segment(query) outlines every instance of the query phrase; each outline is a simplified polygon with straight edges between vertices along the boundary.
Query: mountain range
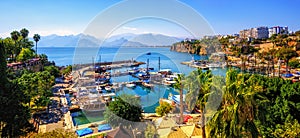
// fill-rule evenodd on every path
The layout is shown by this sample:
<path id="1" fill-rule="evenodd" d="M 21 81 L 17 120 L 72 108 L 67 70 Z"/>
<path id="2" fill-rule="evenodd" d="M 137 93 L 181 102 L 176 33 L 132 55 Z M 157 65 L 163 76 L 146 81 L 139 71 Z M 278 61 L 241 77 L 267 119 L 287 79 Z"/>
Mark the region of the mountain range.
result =
<path id="1" fill-rule="evenodd" d="M 175 37 L 163 35 L 161 34 L 154 34 L 150 33 L 146 34 L 134 34 L 128 33 L 126 34 L 121 34 L 112 36 L 106 39 L 99 39 L 93 36 L 83 34 L 73 35 L 60 36 L 55 34 L 47 36 L 41 36 L 41 38 L 39 42 L 38 43 L 39 46 L 44 47 L 74 47 L 78 45 L 82 46 L 91 47 L 95 47 L 100 45 L 109 47 L 114 46 L 134 46 L 132 47 L 141 46 L 171 46 L 172 44 L 183 40 L 183 39 Z"/>

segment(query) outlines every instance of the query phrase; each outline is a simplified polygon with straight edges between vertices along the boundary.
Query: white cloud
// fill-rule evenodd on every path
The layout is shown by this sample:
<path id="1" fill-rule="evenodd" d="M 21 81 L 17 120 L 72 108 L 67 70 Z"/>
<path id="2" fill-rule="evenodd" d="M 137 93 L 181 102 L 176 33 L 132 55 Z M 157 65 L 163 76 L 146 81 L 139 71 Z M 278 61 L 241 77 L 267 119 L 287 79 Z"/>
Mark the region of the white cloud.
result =
<path id="1" fill-rule="evenodd" d="M 122 29 L 134 31 L 138 30 L 136 29 L 138 28 L 130 27 L 124 27 L 126 26 L 122 27 Z"/>

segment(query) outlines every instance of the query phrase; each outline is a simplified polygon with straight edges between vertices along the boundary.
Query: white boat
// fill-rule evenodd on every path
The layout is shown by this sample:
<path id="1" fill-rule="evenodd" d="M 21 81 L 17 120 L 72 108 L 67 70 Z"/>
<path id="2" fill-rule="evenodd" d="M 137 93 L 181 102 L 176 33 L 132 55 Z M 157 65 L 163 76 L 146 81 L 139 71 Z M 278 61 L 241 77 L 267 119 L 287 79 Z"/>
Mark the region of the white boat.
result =
<path id="1" fill-rule="evenodd" d="M 133 74 L 135 74 L 139 72 L 139 70 L 136 70 L 132 69 L 134 70 L 129 70 L 128 73 Z"/>
<path id="2" fill-rule="evenodd" d="M 132 88 L 136 86 L 137 85 L 133 83 L 129 83 L 125 85 L 127 86 L 125 87 Z"/>
<path id="3" fill-rule="evenodd" d="M 103 91 L 102 90 L 102 88 L 98 85 L 97 84 L 96 90 L 99 92 Z"/>
<path id="4" fill-rule="evenodd" d="M 105 90 L 107 91 L 111 91 L 112 89 L 112 87 L 110 86 L 105 86 Z"/>
<path id="5" fill-rule="evenodd" d="M 176 82 L 174 78 L 170 77 L 171 78 L 164 78 L 163 83 L 165 85 L 169 86 L 175 84 Z"/>

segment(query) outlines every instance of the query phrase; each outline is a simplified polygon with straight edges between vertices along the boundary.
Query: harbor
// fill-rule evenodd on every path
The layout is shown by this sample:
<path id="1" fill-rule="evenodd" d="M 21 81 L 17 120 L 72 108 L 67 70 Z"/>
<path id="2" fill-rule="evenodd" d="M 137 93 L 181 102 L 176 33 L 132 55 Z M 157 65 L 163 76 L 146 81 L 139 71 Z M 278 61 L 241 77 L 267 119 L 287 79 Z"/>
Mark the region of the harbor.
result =
<path id="1" fill-rule="evenodd" d="M 176 82 L 177 75 L 182 73 L 172 72 L 172 69 L 156 69 L 153 67 L 149 67 L 149 60 L 145 63 L 131 60 L 114 62 L 114 64 L 100 63 L 87 64 L 81 65 L 81 68 L 77 68 L 72 72 L 71 77 L 74 84 L 67 89 L 61 90 L 61 94 L 65 97 L 65 103 L 69 109 L 68 116 L 72 119 L 64 119 L 70 121 L 67 124 L 68 128 L 77 129 L 93 123 L 101 124 L 103 121 L 103 114 L 109 102 L 113 101 L 115 97 L 124 93 L 135 95 L 135 97 L 140 99 L 143 107 L 144 113 L 155 113 L 155 109 L 159 104 L 160 99 L 168 99 L 173 101 L 170 95 L 178 95 L 178 92 L 172 87 Z M 140 65 L 145 65 L 145 67 L 140 67 Z"/>

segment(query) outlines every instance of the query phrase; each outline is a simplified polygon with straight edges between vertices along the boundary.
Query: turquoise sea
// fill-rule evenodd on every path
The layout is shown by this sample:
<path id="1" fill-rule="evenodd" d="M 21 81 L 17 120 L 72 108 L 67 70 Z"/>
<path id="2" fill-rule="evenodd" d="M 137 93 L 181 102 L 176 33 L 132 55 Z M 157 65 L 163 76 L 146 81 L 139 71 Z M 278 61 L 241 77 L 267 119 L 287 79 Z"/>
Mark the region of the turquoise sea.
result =
<path id="1" fill-rule="evenodd" d="M 186 53 L 181 53 L 172 51 L 167 47 L 158 47 L 160 48 L 154 47 L 155 48 L 147 47 L 138 47 L 140 48 L 132 47 L 103 47 L 99 48 L 89 47 L 84 48 L 66 47 L 38 47 L 38 53 L 41 54 L 43 53 L 47 55 L 49 60 L 55 62 L 59 66 L 63 66 L 75 64 L 88 63 L 97 62 L 110 61 L 129 60 L 133 59 L 138 61 L 147 62 L 147 59 L 149 59 L 149 67 L 153 67 L 156 70 L 158 70 L 158 58 L 160 58 L 160 69 L 172 69 L 172 71 L 187 74 L 195 69 L 179 63 L 185 61 L 189 61 L 193 59 L 191 58 L 198 59 L 207 59 L 207 57 L 205 56 L 194 55 Z M 222 69 L 212 70 L 214 74 L 219 75 L 223 75 L 226 70 Z M 146 67 L 146 65 L 142 65 L 141 67 Z M 150 51 L 151 55 L 147 55 Z"/>
<path id="2" fill-rule="evenodd" d="M 154 68 L 154 71 L 157 71 L 159 67 L 159 57 L 160 59 L 160 69 L 170 69 L 174 72 L 188 74 L 195 69 L 179 63 L 185 61 L 189 61 L 193 59 L 207 59 L 206 56 L 193 55 L 186 53 L 181 53 L 172 51 L 167 47 L 154 48 L 146 47 L 137 48 L 129 47 L 131 48 L 117 47 L 93 48 L 88 47 L 86 48 L 62 47 L 38 47 L 38 53 L 43 53 L 47 55 L 49 60 L 55 62 L 57 66 L 62 66 L 75 64 L 88 63 L 97 62 L 110 61 L 129 60 L 133 59 L 138 61 L 145 62 L 149 59 L 149 67 Z M 177 95 L 179 93 L 175 89 L 167 86 L 159 85 L 155 85 L 154 89 L 149 89 L 138 86 L 134 89 L 129 88 L 125 88 L 122 90 L 117 92 L 117 96 L 123 93 L 138 95 L 141 97 L 141 102 L 144 112 L 151 113 L 155 112 L 155 108 L 159 105 L 159 98 L 168 98 L 169 94 Z M 77 116 L 73 118 L 74 124 L 79 125 L 103 120 L 103 113 L 90 114 L 79 112 L 73 115 Z M 131 81 L 135 79 L 135 78 L 128 76 L 123 76 L 121 77 L 114 77 L 110 80 L 113 82 L 118 82 Z M 213 74 L 218 75 L 225 75 L 227 69 L 212 69 Z M 143 65 L 139 67 L 146 67 L 146 65 Z"/>

